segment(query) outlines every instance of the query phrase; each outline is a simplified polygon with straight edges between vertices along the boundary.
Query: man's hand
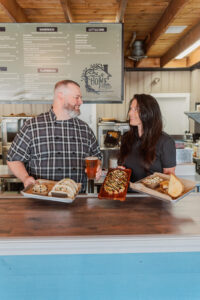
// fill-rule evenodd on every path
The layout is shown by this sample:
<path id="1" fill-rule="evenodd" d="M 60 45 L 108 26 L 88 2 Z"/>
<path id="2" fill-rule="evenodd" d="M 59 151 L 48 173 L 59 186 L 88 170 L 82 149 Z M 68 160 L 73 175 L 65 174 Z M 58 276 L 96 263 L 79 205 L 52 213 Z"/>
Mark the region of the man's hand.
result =
<path id="1" fill-rule="evenodd" d="M 32 184 L 35 184 L 36 180 L 31 176 L 27 176 L 23 182 L 25 188 L 28 186 Z"/>
<path id="2" fill-rule="evenodd" d="M 98 160 L 98 165 L 95 178 L 97 180 L 99 180 L 102 174 L 101 163 L 101 162 L 102 161 Z M 85 172 L 87 175 L 87 170 L 85 167 Z"/>
<path id="3" fill-rule="evenodd" d="M 96 177 L 96 178 L 94 179 L 99 180 L 102 174 L 101 164 L 100 160 L 97 168 Z"/>

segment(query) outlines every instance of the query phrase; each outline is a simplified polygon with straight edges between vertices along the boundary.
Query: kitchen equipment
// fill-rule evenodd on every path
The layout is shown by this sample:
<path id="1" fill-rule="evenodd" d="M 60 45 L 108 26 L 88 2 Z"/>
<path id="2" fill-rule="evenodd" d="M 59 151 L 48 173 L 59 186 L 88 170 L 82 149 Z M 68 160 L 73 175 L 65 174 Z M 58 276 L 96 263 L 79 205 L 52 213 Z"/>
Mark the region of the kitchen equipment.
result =
<path id="1" fill-rule="evenodd" d="M 117 146 L 119 146 L 120 136 L 121 138 L 121 133 L 120 131 L 116 131 L 112 130 L 114 131 L 107 131 L 106 138 L 105 136 L 104 144 L 105 146 L 110 148 L 111 146 L 111 148 Z"/>
<path id="2" fill-rule="evenodd" d="M 121 136 L 126 132 L 129 130 L 129 123 L 127 122 L 122 122 L 116 121 L 112 120 L 114 121 L 103 121 L 98 123 L 98 142 L 101 148 L 103 148 L 105 147 L 104 142 L 106 135 L 108 131 L 117 131 L 121 133 Z"/>
<path id="3" fill-rule="evenodd" d="M 117 145 L 111 148 L 112 147 L 106 147 L 106 145 L 104 143 L 106 136 L 108 131 L 115 131 L 120 132 L 121 137 L 125 132 L 127 132 L 129 129 L 129 123 L 127 122 L 123 122 L 115 120 L 111 121 L 102 121 L 98 123 L 98 133 L 97 137 L 99 145 L 103 155 L 102 164 L 102 168 L 107 169 L 108 169 L 109 165 L 109 159 L 115 157 L 113 158 L 117 158 L 118 156 L 119 149 L 119 145 Z"/>
<path id="4" fill-rule="evenodd" d="M 3 164 L 6 164 L 6 158 L 9 147 L 10 149 L 11 144 L 14 139 L 15 136 L 23 125 L 24 123 L 27 119 L 31 119 L 33 117 L 25 116 L 18 116 L 12 115 L 14 116 L 6 116 L 1 117 L 1 126 L 2 144 L 2 152 Z"/>
<path id="5" fill-rule="evenodd" d="M 191 148 L 186 148 L 184 149 L 176 149 L 176 163 L 179 164 L 188 163 L 192 163 L 193 161 L 193 149 Z"/>
<path id="6" fill-rule="evenodd" d="M 109 158 L 109 166 L 108 164 L 109 169 L 113 168 L 117 168 L 118 164 L 117 162 L 117 158 Z"/>

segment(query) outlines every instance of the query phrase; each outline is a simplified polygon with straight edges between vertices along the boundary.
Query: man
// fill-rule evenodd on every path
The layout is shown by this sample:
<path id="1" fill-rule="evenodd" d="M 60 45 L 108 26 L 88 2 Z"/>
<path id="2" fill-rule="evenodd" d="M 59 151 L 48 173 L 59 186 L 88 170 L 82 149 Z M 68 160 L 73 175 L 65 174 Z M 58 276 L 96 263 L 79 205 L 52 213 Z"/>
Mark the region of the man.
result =
<path id="1" fill-rule="evenodd" d="M 88 125 L 77 117 L 80 113 L 80 107 L 82 103 L 82 98 L 79 84 L 71 80 L 64 80 L 59 82 L 55 85 L 53 105 L 49 112 L 44 113 L 27 121 L 16 136 L 9 150 L 7 157 L 7 163 L 14 175 L 22 181 L 25 187 L 31 184 L 34 184 L 36 179 L 60 180 L 67 177 L 71 178 L 77 182 L 82 183 L 82 193 L 86 190 L 87 177 L 85 173 L 85 157 L 90 156 L 96 156 L 101 160 L 101 152 L 93 132 Z M 99 179 L 101 175 L 100 165 L 97 170 L 96 179 Z"/>

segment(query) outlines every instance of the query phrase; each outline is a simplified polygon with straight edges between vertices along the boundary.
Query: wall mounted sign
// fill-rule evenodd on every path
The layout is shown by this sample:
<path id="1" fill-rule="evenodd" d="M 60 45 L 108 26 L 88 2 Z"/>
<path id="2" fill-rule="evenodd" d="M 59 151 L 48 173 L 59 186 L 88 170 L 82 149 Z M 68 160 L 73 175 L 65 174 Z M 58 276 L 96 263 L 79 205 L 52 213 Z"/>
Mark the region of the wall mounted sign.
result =
<path id="1" fill-rule="evenodd" d="M 81 87 L 84 102 L 89 103 L 105 103 L 117 102 L 121 103 L 123 100 L 123 80 L 124 76 L 123 71 L 123 28 L 122 24 L 105 23 L 101 24 L 79 23 L 70 24 L 52 23 L 22 23 L 18 24 L 0 23 L 0 103 L 52 103 L 53 90 L 55 83 L 60 80 L 69 79 L 77 81 Z"/>

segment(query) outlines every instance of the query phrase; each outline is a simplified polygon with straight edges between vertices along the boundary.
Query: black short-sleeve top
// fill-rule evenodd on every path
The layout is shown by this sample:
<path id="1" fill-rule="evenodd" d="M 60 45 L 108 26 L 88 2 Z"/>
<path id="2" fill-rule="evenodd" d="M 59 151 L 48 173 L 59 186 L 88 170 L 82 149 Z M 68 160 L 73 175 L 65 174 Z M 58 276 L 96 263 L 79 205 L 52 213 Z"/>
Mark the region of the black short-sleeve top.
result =
<path id="1" fill-rule="evenodd" d="M 155 172 L 159 172 L 161 173 L 163 172 L 163 168 L 171 168 L 176 166 L 176 152 L 175 143 L 173 139 L 167 134 L 163 132 L 158 141 L 156 145 L 156 155 L 155 159 L 151 165 L 150 164 L 149 170 L 146 170 L 144 166 L 143 160 L 141 156 L 140 149 L 141 140 L 139 139 L 133 144 L 131 152 L 126 156 L 125 160 L 124 165 L 126 168 L 130 168 L 132 171 L 131 177 L 131 181 L 134 182 L 139 180 Z"/>

